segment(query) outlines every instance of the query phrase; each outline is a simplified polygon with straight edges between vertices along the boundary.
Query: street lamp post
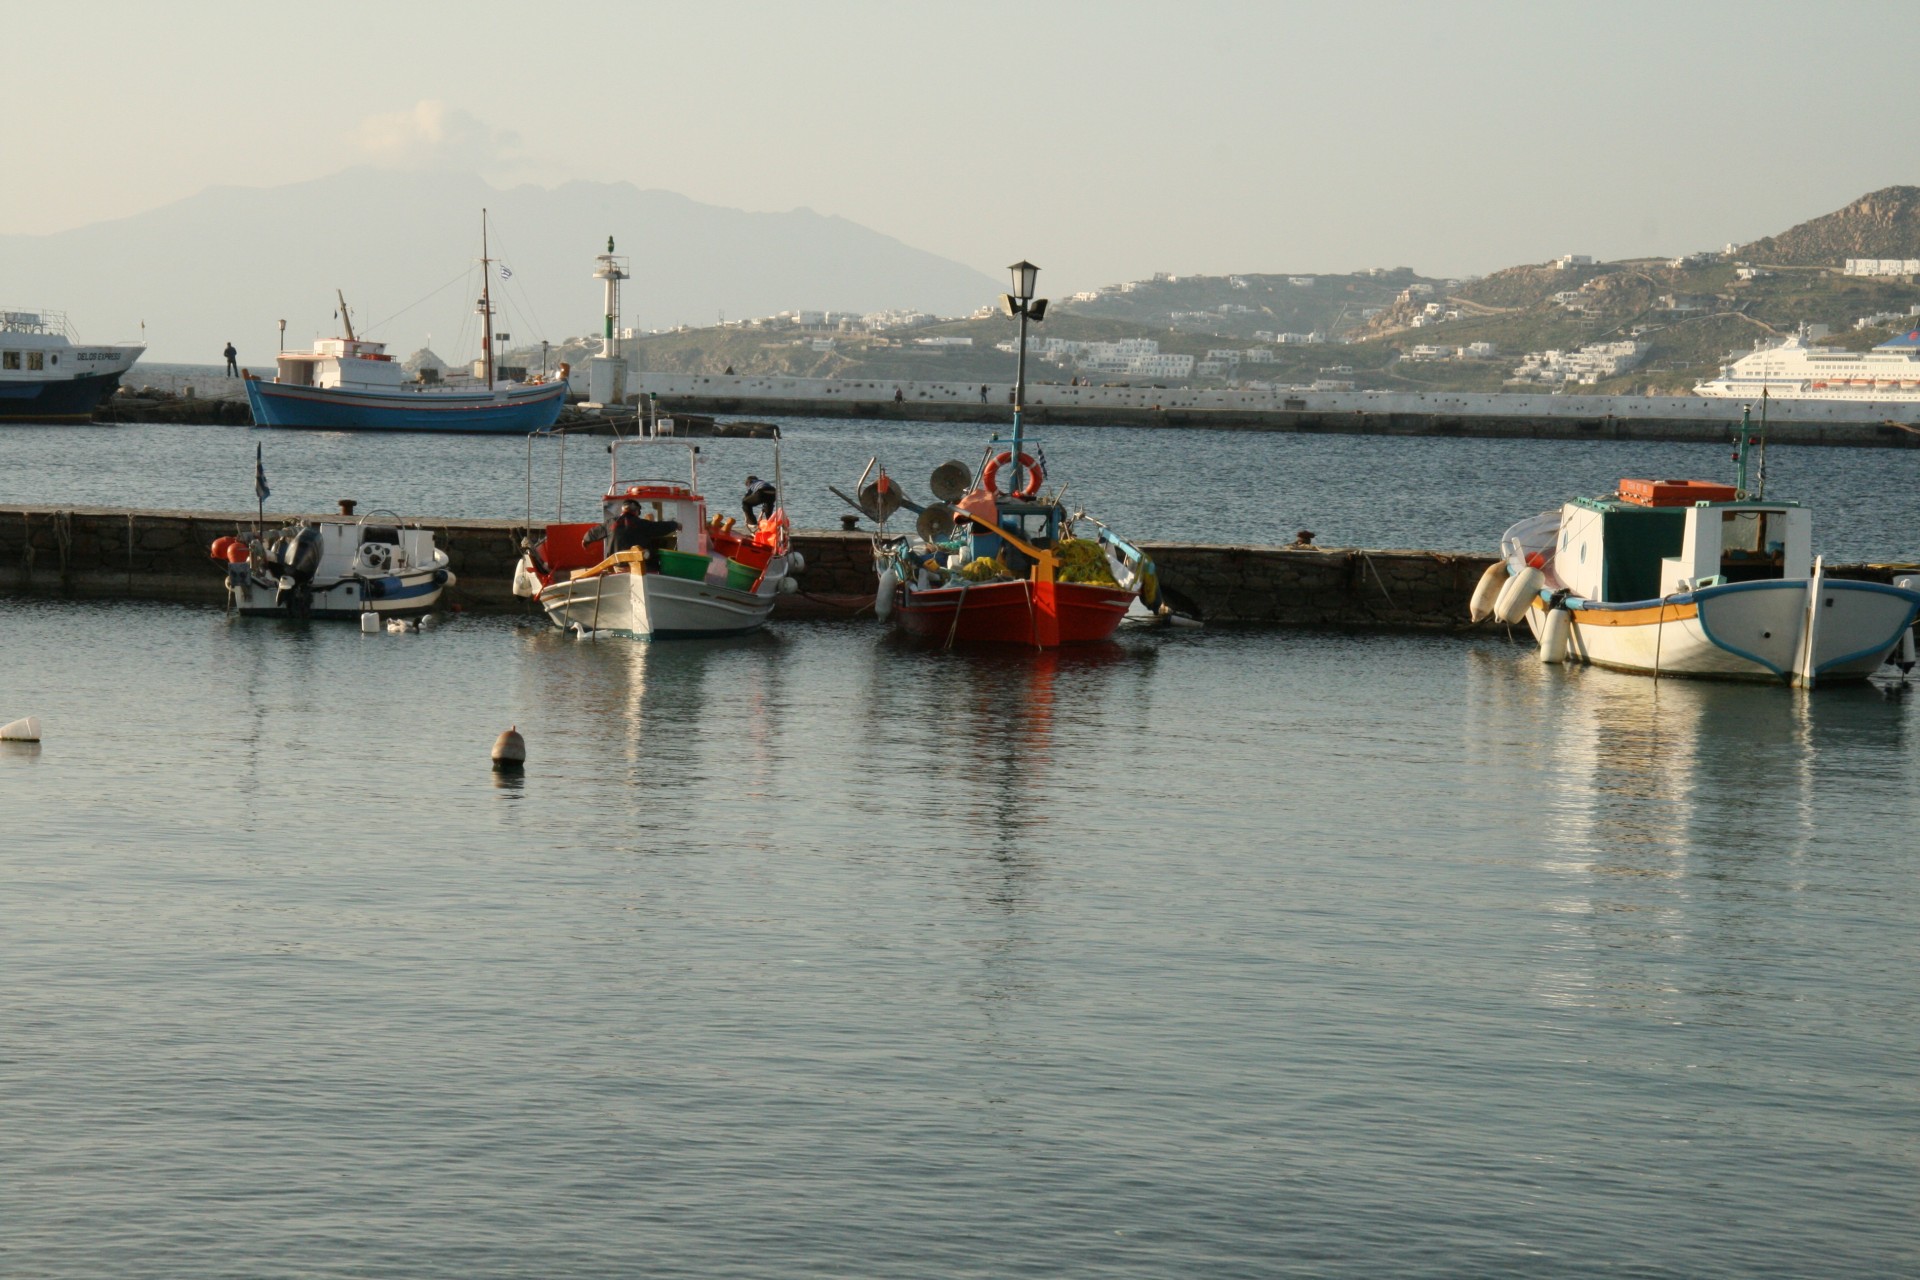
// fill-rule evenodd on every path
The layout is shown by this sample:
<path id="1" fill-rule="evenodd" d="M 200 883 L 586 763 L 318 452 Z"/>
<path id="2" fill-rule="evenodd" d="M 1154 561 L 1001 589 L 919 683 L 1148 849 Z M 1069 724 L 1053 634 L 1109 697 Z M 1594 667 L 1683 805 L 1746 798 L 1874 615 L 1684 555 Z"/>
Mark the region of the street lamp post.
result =
<path id="1" fill-rule="evenodd" d="M 1012 292 L 1002 297 L 1002 307 L 1011 316 L 1018 316 L 1019 330 L 1014 398 L 1013 437 L 1011 450 L 1012 472 L 1009 494 L 1019 491 L 1023 478 L 1022 451 L 1022 413 L 1024 405 L 1024 379 L 1027 348 L 1027 328 L 1029 320 L 1038 323 L 1044 319 L 1047 300 L 1033 297 L 1039 267 L 1023 260 L 1010 266 Z"/>

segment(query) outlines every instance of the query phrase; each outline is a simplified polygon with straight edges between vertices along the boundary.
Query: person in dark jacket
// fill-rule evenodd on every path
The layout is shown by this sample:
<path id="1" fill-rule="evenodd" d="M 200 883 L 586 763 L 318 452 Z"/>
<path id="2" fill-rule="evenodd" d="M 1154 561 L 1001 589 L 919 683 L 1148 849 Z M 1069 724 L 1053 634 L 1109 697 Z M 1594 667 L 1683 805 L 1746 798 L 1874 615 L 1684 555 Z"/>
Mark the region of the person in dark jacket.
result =
<path id="1" fill-rule="evenodd" d="M 749 526 L 757 525 L 759 518 L 770 518 L 776 509 L 778 500 L 776 488 L 773 484 L 750 475 L 746 480 L 742 506 L 746 521 Z M 762 511 L 762 517 L 755 517 L 756 510 Z"/>
<path id="2" fill-rule="evenodd" d="M 658 564 L 658 551 L 671 545 L 681 526 L 677 520 L 651 520 L 640 516 L 637 503 L 630 501 L 623 505 L 620 514 L 606 526 L 614 552 L 636 549 L 643 550 L 645 563 Z"/>
<path id="3" fill-rule="evenodd" d="M 230 342 L 225 345 L 223 354 L 226 362 L 226 377 L 238 376 L 237 357 L 237 348 Z"/>

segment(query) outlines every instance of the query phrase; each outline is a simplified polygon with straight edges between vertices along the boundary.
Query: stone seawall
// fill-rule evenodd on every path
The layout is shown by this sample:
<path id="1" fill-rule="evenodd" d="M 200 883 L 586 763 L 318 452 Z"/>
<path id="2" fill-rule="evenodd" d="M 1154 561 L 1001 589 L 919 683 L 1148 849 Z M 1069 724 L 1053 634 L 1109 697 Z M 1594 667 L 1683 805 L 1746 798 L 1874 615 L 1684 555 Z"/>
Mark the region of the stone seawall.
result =
<path id="1" fill-rule="evenodd" d="M 1169 601 L 1210 623 L 1427 630 L 1466 630 L 1465 604 L 1491 556 L 1428 551 L 1168 544 L 1147 544 Z M 206 556 L 213 540 L 252 528 L 250 513 L 123 510 L 0 506 L 0 592 L 53 597 L 167 600 L 222 606 L 223 574 Z M 445 597 L 448 606 L 476 613 L 527 612 L 530 603 L 511 594 L 510 584 L 525 526 L 517 520 L 422 520 L 449 555 L 458 583 Z M 870 617 L 874 584 L 870 536 L 860 532 L 802 531 L 793 540 L 807 562 L 800 594 L 780 598 L 776 617 Z M 1829 570 L 1838 576 L 1890 580 L 1887 566 L 1846 566 Z"/>
<path id="2" fill-rule="evenodd" d="M 1022 418 L 1028 427 L 1055 425 L 1197 428 L 1309 434 L 1513 439 L 1620 440 L 1722 443 L 1730 439 L 1735 423 L 1726 419 L 1651 418 L 1610 414 L 1576 417 L 1449 412 L 1290 410 L 1182 407 L 1105 407 L 1057 405 L 1026 408 Z M 1006 423 L 1013 417 L 1009 406 L 930 402 L 896 404 L 889 400 L 842 400 L 669 394 L 658 397 L 662 412 L 735 415 Z M 1878 423 L 1830 422 L 1772 422 L 1767 439 L 1773 444 L 1860 447 L 1920 448 L 1920 429 L 1890 421 Z"/>

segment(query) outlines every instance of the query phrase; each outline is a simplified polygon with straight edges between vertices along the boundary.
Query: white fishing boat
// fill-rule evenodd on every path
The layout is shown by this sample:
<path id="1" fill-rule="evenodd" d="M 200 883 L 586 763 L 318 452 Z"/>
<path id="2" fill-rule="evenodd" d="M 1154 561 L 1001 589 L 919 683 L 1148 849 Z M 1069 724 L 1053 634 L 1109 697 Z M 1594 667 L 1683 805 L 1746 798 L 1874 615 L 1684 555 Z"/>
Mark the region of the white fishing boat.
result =
<path id="1" fill-rule="evenodd" d="M 804 568 L 802 557 L 790 549 L 786 514 L 778 507 L 748 530 L 729 515 L 711 514 L 699 489 L 697 444 L 643 438 L 612 441 L 611 477 L 598 521 L 549 523 L 519 561 L 512 586 L 515 594 L 534 599 L 556 625 L 587 637 L 605 633 L 661 639 L 741 634 L 763 626 L 779 594 L 798 589 L 790 574 Z M 673 447 L 687 450 L 689 480 L 621 477 L 622 459 L 640 450 L 645 457 Z M 623 523 L 632 526 L 639 541 L 629 546 Z M 776 441 L 775 486 L 779 483 L 778 445 Z"/>
<path id="2" fill-rule="evenodd" d="M 391 512 L 377 511 L 360 518 L 304 520 L 281 529 L 244 538 L 221 538 L 211 546 L 212 558 L 226 565 L 229 606 L 243 616 L 363 620 L 371 613 L 377 622 L 416 618 L 432 610 L 454 578 L 447 553 L 436 546 L 431 531 L 404 523 Z"/>
<path id="3" fill-rule="evenodd" d="M 1778 681 L 1804 687 L 1868 677 L 1892 655 L 1912 665 L 1912 627 L 1920 608 L 1920 575 L 1885 583 L 1830 577 L 1812 550 L 1812 513 L 1797 503 L 1765 498 L 1764 481 L 1748 487 L 1749 427 L 1743 423 L 1735 485 L 1689 480 L 1625 479 L 1613 495 L 1580 499 L 1512 526 L 1501 539 L 1502 556 L 1481 580 L 1469 609 L 1472 617 L 1527 622 L 1545 662 L 1579 662 L 1652 675 Z"/>

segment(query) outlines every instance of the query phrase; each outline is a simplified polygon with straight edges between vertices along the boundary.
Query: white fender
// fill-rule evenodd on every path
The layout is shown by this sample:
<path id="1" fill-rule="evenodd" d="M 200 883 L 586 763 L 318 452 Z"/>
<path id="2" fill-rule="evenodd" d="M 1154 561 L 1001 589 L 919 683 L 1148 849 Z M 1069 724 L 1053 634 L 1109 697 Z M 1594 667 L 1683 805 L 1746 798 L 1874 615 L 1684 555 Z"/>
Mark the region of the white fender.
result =
<path id="1" fill-rule="evenodd" d="M 1496 599 L 1492 615 L 1501 622 L 1511 624 L 1525 617 L 1544 582 L 1544 575 L 1540 569 L 1530 565 L 1510 578 Z"/>
<path id="2" fill-rule="evenodd" d="M 896 571 L 891 565 L 879 574 L 875 600 L 875 609 L 877 617 L 883 622 L 888 620 L 893 610 L 895 590 L 898 584 L 898 576 Z"/>
<path id="3" fill-rule="evenodd" d="M 1495 560 L 1482 575 L 1471 597 L 1469 608 L 1470 620 L 1477 623 L 1491 616 L 1497 599 L 1509 578 L 1505 560 Z"/>
<path id="4" fill-rule="evenodd" d="M 1548 609 L 1540 640 L 1539 657 L 1541 662 L 1547 664 L 1560 664 L 1564 662 L 1569 647 L 1572 621 L 1570 611 L 1563 607 Z"/>
<path id="5" fill-rule="evenodd" d="M 804 571 L 806 567 L 805 557 L 799 551 L 790 551 L 788 555 L 788 572 L 796 574 Z"/>
<path id="6" fill-rule="evenodd" d="M 376 634 L 381 630 L 382 622 L 380 615 L 375 611 L 369 610 L 362 612 L 359 619 L 361 633 L 366 634 Z"/>
<path id="7" fill-rule="evenodd" d="M 536 596 L 539 590 L 539 583 L 534 574 L 530 556 L 523 555 L 516 566 L 512 580 L 512 594 L 518 597 L 530 598 Z"/>

